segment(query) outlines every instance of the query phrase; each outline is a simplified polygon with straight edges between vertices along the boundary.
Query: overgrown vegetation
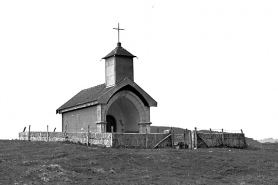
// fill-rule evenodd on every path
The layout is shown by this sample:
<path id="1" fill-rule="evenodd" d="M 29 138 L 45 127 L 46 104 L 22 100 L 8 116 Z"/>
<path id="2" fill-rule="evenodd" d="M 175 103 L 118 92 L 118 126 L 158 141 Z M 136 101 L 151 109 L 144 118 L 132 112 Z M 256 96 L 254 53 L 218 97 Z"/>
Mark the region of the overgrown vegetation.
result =
<path id="1" fill-rule="evenodd" d="M 278 144 L 264 144 L 259 148 L 255 146 L 244 149 L 218 148 L 211 148 L 192 150 L 160 149 L 153 150 L 133 149 L 96 148 L 68 143 L 63 143 L 16 141 L 0 141 L 0 184 L 62 184 L 243 184 L 278 184 Z"/>

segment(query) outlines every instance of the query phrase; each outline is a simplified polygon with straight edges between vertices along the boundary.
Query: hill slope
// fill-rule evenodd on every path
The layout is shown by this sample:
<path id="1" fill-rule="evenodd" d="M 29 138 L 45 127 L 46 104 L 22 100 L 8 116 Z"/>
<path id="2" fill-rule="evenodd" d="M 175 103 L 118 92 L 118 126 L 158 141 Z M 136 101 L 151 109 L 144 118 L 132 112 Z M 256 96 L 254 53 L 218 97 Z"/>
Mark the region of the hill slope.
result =
<path id="1" fill-rule="evenodd" d="M 246 150 L 222 148 L 217 148 L 190 150 L 162 149 L 153 150 L 98 148 L 87 147 L 75 144 L 64 143 L 31 142 L 25 141 L 0 141 L 0 184 L 34 184 L 38 185 L 45 184 L 148 184 L 278 184 L 278 163 L 277 159 L 278 149 L 278 144 L 273 144 L 263 145 L 263 149 L 250 150 Z"/>
<path id="2" fill-rule="evenodd" d="M 38 142 L 18 141 L 0 141 L 0 184 L 34 184 L 38 185 L 45 184 L 148 184 L 278 184 L 278 163 L 277 159 L 278 149 L 278 144 L 269 144 L 261 149 L 251 150 L 246 150 L 222 148 L 217 148 L 190 150 L 162 149 L 153 150 L 98 148 L 87 147 L 75 144 L 65 143 Z"/>
<path id="3" fill-rule="evenodd" d="M 259 142 L 264 143 L 277 143 L 278 141 L 278 139 L 268 138 L 266 139 L 259 140 Z"/>

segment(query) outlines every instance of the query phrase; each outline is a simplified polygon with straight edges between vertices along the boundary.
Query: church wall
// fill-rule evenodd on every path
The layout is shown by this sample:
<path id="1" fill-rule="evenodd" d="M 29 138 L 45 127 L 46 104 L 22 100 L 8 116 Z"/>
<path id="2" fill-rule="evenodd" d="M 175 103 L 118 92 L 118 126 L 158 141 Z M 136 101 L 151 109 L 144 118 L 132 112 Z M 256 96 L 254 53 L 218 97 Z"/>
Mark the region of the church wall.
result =
<path id="1" fill-rule="evenodd" d="M 126 124 L 125 126 L 126 132 L 137 132 L 135 133 L 139 132 L 139 116 L 137 111 L 130 111 L 130 113 L 126 115 Z M 128 107 L 124 108 L 127 109 L 128 109 Z M 135 108 L 132 110 L 136 110 Z"/>
<path id="2" fill-rule="evenodd" d="M 93 132 L 97 132 L 97 127 L 95 122 L 97 121 L 97 106 L 93 106 L 89 107 L 72 111 L 68 112 L 66 112 L 62 114 L 63 128 L 62 130 L 68 132 L 68 133 L 73 132 L 87 132 L 88 130 L 88 123 L 90 126 L 90 131 Z"/>

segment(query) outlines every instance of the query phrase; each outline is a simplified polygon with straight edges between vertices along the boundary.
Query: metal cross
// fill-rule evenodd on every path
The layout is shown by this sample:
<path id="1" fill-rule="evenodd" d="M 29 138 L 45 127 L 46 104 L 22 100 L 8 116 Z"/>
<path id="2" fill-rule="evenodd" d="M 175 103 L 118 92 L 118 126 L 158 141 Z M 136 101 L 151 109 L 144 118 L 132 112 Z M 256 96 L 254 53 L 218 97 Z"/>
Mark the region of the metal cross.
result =
<path id="1" fill-rule="evenodd" d="M 120 30 L 124 30 L 125 29 L 120 29 L 119 24 L 118 22 L 118 28 L 112 28 L 118 30 L 118 44 L 120 41 L 120 37 L 119 32 Z"/>

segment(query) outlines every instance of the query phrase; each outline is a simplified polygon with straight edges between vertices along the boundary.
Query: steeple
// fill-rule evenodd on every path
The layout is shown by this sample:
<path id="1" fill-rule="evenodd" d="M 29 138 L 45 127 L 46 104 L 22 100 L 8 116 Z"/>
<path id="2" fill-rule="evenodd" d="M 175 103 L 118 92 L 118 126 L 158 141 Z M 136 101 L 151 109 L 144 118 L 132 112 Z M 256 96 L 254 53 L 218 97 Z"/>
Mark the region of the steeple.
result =
<path id="1" fill-rule="evenodd" d="M 137 56 L 135 56 L 122 47 L 120 42 L 119 41 L 119 30 L 124 30 L 119 28 L 119 23 L 117 28 L 118 32 L 118 40 L 117 47 L 104 57 L 101 59 L 105 59 L 105 73 L 106 87 L 114 86 L 114 85 L 118 83 L 122 80 L 128 77 L 132 80 L 134 81 L 133 62 L 133 58 Z"/>

